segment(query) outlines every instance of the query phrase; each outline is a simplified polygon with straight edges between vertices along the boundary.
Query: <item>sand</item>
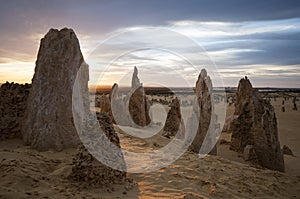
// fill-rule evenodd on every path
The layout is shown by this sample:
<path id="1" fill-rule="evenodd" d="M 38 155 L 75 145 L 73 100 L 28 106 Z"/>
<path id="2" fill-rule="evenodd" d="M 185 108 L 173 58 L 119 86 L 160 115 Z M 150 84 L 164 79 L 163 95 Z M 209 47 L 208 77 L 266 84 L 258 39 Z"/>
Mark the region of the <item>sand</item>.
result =
<path id="1" fill-rule="evenodd" d="M 129 174 L 137 183 L 136 187 L 130 188 L 126 185 L 116 185 L 105 188 L 82 188 L 66 178 L 71 170 L 72 156 L 76 153 L 76 149 L 69 149 L 59 152 L 38 152 L 23 145 L 19 139 L 0 141 L 0 198 L 251 198 L 255 197 L 262 198 L 300 198 L 300 132 L 300 111 L 292 111 L 291 100 L 286 102 L 286 112 L 281 113 L 281 100 L 272 101 L 276 111 L 281 146 L 286 145 L 291 148 L 295 156 L 284 155 L 285 160 L 286 172 L 283 173 L 253 166 L 243 160 L 237 153 L 230 150 L 228 144 L 218 145 L 218 156 L 207 156 L 202 160 L 195 154 L 188 151 L 171 165 L 150 173 Z M 165 116 L 157 116 L 153 128 L 137 129 L 133 130 L 125 126 L 126 131 L 131 130 L 135 133 L 143 132 L 149 138 L 144 139 L 126 135 L 120 127 L 116 127 L 121 143 L 122 148 L 138 152 L 144 152 L 156 150 L 166 145 L 170 140 L 158 134 L 151 137 L 153 130 L 161 132 Z M 230 140 L 230 134 L 225 132 L 221 134 L 222 139 Z M 227 109 L 228 115 L 233 113 L 233 105 Z M 182 109 L 185 114 L 189 114 L 189 106 Z M 163 113 L 164 109 L 160 108 L 156 114 Z M 137 168 L 144 163 L 142 159 Z M 167 112 L 168 107 L 164 106 Z"/>

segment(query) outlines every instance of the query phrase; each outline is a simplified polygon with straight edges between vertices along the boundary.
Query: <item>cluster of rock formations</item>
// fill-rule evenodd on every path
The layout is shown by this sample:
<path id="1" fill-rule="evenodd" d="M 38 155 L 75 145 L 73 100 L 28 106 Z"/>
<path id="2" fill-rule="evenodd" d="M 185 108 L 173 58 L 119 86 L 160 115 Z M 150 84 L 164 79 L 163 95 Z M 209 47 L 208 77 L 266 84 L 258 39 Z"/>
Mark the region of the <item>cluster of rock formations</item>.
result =
<path id="1" fill-rule="evenodd" d="M 26 103 L 31 85 L 29 84 L 22 85 L 15 83 L 11 83 L 7 82 L 1 85 L 0 90 L 0 111 L 1 115 L 0 116 L 0 140 L 5 139 L 17 138 L 21 138 L 21 124 L 23 116 L 25 111 Z"/>
<path id="2" fill-rule="evenodd" d="M 197 153 L 200 151 L 201 147 L 203 147 L 203 151 L 207 152 L 211 155 L 217 155 L 216 142 L 216 135 L 218 131 L 218 126 L 216 120 L 216 116 L 214 111 L 212 89 L 212 82 L 205 69 L 202 69 L 200 74 L 196 83 L 195 92 L 196 96 L 193 107 L 193 111 L 192 116 L 188 119 L 187 124 L 187 136 L 195 136 L 190 147 L 191 150 Z M 204 140 L 207 140 L 204 147 Z"/>
<path id="3" fill-rule="evenodd" d="M 177 138 L 182 139 L 186 138 L 185 137 L 185 128 L 183 119 L 181 115 L 180 104 L 180 103 L 177 97 L 175 97 L 172 101 L 172 102 L 169 106 L 171 107 L 169 111 L 168 112 L 167 116 L 163 130 L 163 136 L 170 138 L 170 136 L 174 136 L 177 135 Z"/>
<path id="4" fill-rule="evenodd" d="M 266 100 L 261 97 L 257 90 L 253 89 L 249 79 L 246 77 L 239 81 L 234 114 L 238 117 L 233 120 L 230 126 L 230 130 L 232 134 L 230 149 L 244 154 L 245 159 L 267 168 L 280 171 L 284 171 L 284 162 L 282 150 L 281 150 L 278 136 L 277 123 L 276 117 L 273 106 Z"/>
<path id="5" fill-rule="evenodd" d="M 100 97 L 99 102 L 96 106 L 100 107 L 101 111 L 108 113 L 111 117 L 114 123 L 120 125 L 138 127 L 136 126 L 143 127 L 148 125 L 152 122 L 149 113 L 150 105 L 146 97 L 143 85 L 140 82 L 138 75 L 138 71 L 136 67 L 134 67 L 134 72 L 133 74 L 131 88 L 128 94 L 124 97 L 119 94 L 118 84 L 115 83 L 112 88 L 109 98 L 104 95 Z"/>
<path id="6" fill-rule="evenodd" d="M 95 159 L 81 143 L 74 124 L 72 108 L 72 93 L 77 73 L 82 66 L 86 72 L 81 76 L 80 83 L 82 94 L 87 95 L 88 91 L 88 67 L 84 62 L 78 40 L 73 30 L 65 28 L 59 31 L 51 29 L 41 41 L 32 84 L 21 85 L 12 83 L 3 84 L 0 89 L 0 109 L 1 113 L 0 124 L 0 139 L 18 137 L 22 136 L 24 143 L 39 151 L 54 150 L 59 151 L 68 147 L 76 147 L 80 146 L 77 154 L 74 158 L 72 171 L 69 177 L 75 181 L 85 182 L 89 185 L 103 185 L 122 182 L 127 179 L 123 167 L 120 172 L 107 166 Z M 283 153 L 279 144 L 276 116 L 272 105 L 261 97 L 247 78 L 240 79 L 236 99 L 234 116 L 230 117 L 226 123 L 226 128 L 233 132 L 230 144 L 230 149 L 244 154 L 244 159 L 270 169 L 284 171 Z M 196 83 L 195 96 L 192 113 L 185 126 L 181 113 L 179 100 L 175 98 L 171 103 L 163 131 L 163 135 L 167 137 L 176 136 L 181 139 L 192 139 L 190 149 L 197 153 L 206 152 L 212 155 L 217 155 L 216 142 L 217 134 L 220 130 L 217 124 L 217 118 L 214 111 L 211 79 L 203 68 Z M 97 113 L 99 123 L 101 128 L 110 141 L 120 148 L 120 142 L 112 124 L 132 126 L 147 126 L 152 122 L 149 113 L 150 105 L 146 97 L 145 90 L 138 77 L 138 71 L 135 66 L 130 91 L 125 97 L 119 94 L 118 84 L 114 84 L 109 96 L 102 95 L 96 105 L 100 108 L 100 113 Z M 292 154 L 289 148 L 285 147 L 285 153 Z M 122 167 L 126 165 L 124 160 Z"/>

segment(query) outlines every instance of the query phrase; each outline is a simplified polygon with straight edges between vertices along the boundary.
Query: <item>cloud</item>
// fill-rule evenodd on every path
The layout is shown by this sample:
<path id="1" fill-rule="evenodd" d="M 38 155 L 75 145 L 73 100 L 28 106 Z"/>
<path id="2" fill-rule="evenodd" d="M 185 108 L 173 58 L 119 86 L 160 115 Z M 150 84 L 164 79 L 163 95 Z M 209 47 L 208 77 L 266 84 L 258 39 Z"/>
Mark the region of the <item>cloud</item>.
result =
<path id="1" fill-rule="evenodd" d="M 276 68 L 276 75 L 281 71 L 283 76 L 292 78 L 291 85 L 298 85 L 294 80 L 299 77 L 298 69 L 300 62 L 300 2 L 292 0 L 240 1 L 236 0 L 218 1 L 191 0 L 187 2 L 178 0 L 152 1 L 142 1 L 136 0 L 124 1 L 120 0 L 114 1 L 103 0 L 99 1 L 44 1 L 30 0 L 25 1 L 7 1 L 0 6 L 0 65 L 1 77 L 22 78 L 19 72 L 13 72 L 10 68 L 15 71 L 26 70 L 26 79 L 30 80 L 29 76 L 33 74 L 33 70 L 40 39 L 51 27 L 57 28 L 70 27 L 74 29 L 79 39 L 84 56 L 91 66 L 91 70 L 97 71 L 98 66 L 102 71 L 107 65 L 107 60 L 114 60 L 110 76 L 105 78 L 112 80 L 117 76 L 119 71 L 127 67 L 129 72 L 135 64 L 140 67 L 143 72 L 149 72 L 156 70 L 157 78 L 163 78 L 164 73 L 171 77 L 164 79 L 164 84 L 168 81 L 177 84 L 181 83 L 173 81 L 172 74 L 181 74 L 192 82 L 198 75 L 184 59 L 185 57 L 198 67 L 211 67 L 207 55 L 216 63 L 223 73 L 225 79 L 235 84 L 233 78 L 237 78 L 234 74 L 242 75 L 242 73 L 252 75 L 259 83 L 268 81 L 262 78 L 264 74 L 274 82 L 276 78 L 283 79 L 277 75 L 270 76 L 266 73 L 275 74 L 272 68 Z M 171 34 L 157 36 L 153 35 L 136 35 L 134 31 L 128 38 L 124 37 L 117 41 L 105 45 L 97 57 L 93 54 L 98 44 L 110 37 L 123 31 L 131 31 L 144 27 L 159 27 L 182 34 L 186 39 L 179 40 Z M 166 51 L 155 51 L 147 49 L 124 53 L 125 49 L 138 49 L 151 46 L 153 42 L 162 46 L 168 43 L 170 48 L 178 52 L 179 56 Z M 201 51 L 193 44 L 189 45 L 188 39 L 204 48 L 208 52 Z M 282 70 L 277 70 L 278 66 L 285 66 Z M 288 70 L 286 66 L 296 67 Z M 156 76 L 152 75 L 147 81 Z M 232 69 L 233 76 L 229 74 Z M 92 56 L 96 60 L 90 60 Z M 29 65 L 32 67 L 23 67 Z"/>

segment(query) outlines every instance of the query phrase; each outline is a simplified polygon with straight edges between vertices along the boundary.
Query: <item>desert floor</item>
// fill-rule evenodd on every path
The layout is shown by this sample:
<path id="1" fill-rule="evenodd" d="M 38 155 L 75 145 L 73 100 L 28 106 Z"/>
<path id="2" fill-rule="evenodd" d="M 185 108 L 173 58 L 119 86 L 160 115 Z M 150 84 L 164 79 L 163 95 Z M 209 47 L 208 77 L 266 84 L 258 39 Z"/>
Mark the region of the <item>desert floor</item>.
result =
<path id="1" fill-rule="evenodd" d="M 237 153 L 230 151 L 228 144 L 218 145 L 218 156 L 210 156 L 200 159 L 197 154 L 188 151 L 172 164 L 159 170 L 147 173 L 131 173 L 127 175 L 136 181 L 137 186 L 129 189 L 126 185 L 115 185 L 105 188 L 84 188 L 68 180 L 67 177 L 71 170 L 72 157 L 76 153 L 76 149 L 70 149 L 59 152 L 39 152 L 23 145 L 20 139 L 0 141 L 0 198 L 116 198 L 251 198 L 255 197 L 264 198 L 300 198 L 300 131 L 300 111 L 292 111 L 291 101 L 286 101 L 286 112 L 281 113 L 281 100 L 271 101 L 276 110 L 281 146 L 286 145 L 291 148 L 295 156 L 285 156 L 286 173 L 282 173 L 252 166 L 241 158 Z M 130 129 L 130 127 L 116 127 L 121 141 L 122 148 L 137 152 L 154 151 L 166 145 L 170 140 L 158 134 L 146 139 L 138 138 L 125 134 L 124 131 L 131 131 L 137 134 L 141 129 Z M 158 107 L 156 112 L 161 118 L 157 120 L 152 130 L 159 131 L 162 126 L 159 122 L 165 118 L 165 109 Z M 221 138 L 230 140 L 230 134 L 225 132 L 221 134 Z M 226 112 L 232 114 L 234 106 L 230 106 Z M 142 129 L 147 134 L 151 135 L 151 129 Z M 139 166 L 146 166 L 141 159 Z M 186 108 L 182 111 L 188 113 L 190 109 Z"/>

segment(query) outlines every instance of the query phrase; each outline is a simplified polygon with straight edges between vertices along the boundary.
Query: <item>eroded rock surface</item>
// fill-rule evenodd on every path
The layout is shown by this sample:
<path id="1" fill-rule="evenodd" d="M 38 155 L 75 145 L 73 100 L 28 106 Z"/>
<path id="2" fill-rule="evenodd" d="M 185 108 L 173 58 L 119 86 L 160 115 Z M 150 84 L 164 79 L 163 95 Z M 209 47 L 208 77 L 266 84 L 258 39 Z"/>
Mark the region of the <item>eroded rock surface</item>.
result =
<path id="1" fill-rule="evenodd" d="M 196 97 L 193 108 L 193 113 L 192 117 L 188 120 L 186 128 L 190 132 L 187 134 L 191 135 L 195 131 L 197 132 L 190 147 L 191 150 L 197 153 L 199 152 L 201 147 L 203 147 L 203 151 L 205 151 L 212 155 L 216 155 L 217 152 L 216 147 L 216 135 L 218 131 L 218 128 L 216 120 L 216 116 L 214 112 L 212 90 L 212 82 L 205 69 L 202 69 L 197 81 L 195 89 Z M 206 139 L 205 146 L 202 146 L 205 139 Z"/>
<path id="2" fill-rule="evenodd" d="M 246 77 L 240 80 L 237 93 L 236 108 L 235 113 L 238 117 L 231 123 L 230 130 L 232 133 L 231 144 L 230 149 L 238 152 L 243 153 L 247 145 L 253 146 L 253 150 L 256 158 L 252 158 L 251 161 L 264 167 L 275 170 L 284 171 L 284 163 L 283 154 L 281 150 L 278 135 L 276 115 L 273 107 L 269 101 L 263 99 L 257 91 L 253 89 L 249 79 Z"/>
<path id="3" fill-rule="evenodd" d="M 142 126 L 146 126 L 150 124 L 151 120 L 150 121 L 149 110 L 150 106 L 147 100 L 143 85 L 141 84 L 137 75 L 138 75 L 138 71 L 136 67 L 135 66 L 132 79 L 132 83 L 131 90 L 129 94 L 129 112 L 132 119 L 135 125 Z"/>
<path id="4" fill-rule="evenodd" d="M 74 125 L 72 113 L 72 91 L 77 73 L 84 60 L 80 49 L 79 42 L 73 30 L 65 28 L 61 30 L 51 29 L 41 41 L 35 68 L 35 73 L 32 82 L 32 87 L 29 94 L 27 106 L 23 123 L 22 131 L 23 139 L 26 145 L 30 145 L 31 147 L 41 151 L 50 150 L 48 149 L 61 150 L 67 147 L 78 147 L 79 139 Z M 81 88 L 87 92 L 88 76 L 88 73 L 81 82 Z M 88 65 L 84 66 L 88 72 Z"/>

